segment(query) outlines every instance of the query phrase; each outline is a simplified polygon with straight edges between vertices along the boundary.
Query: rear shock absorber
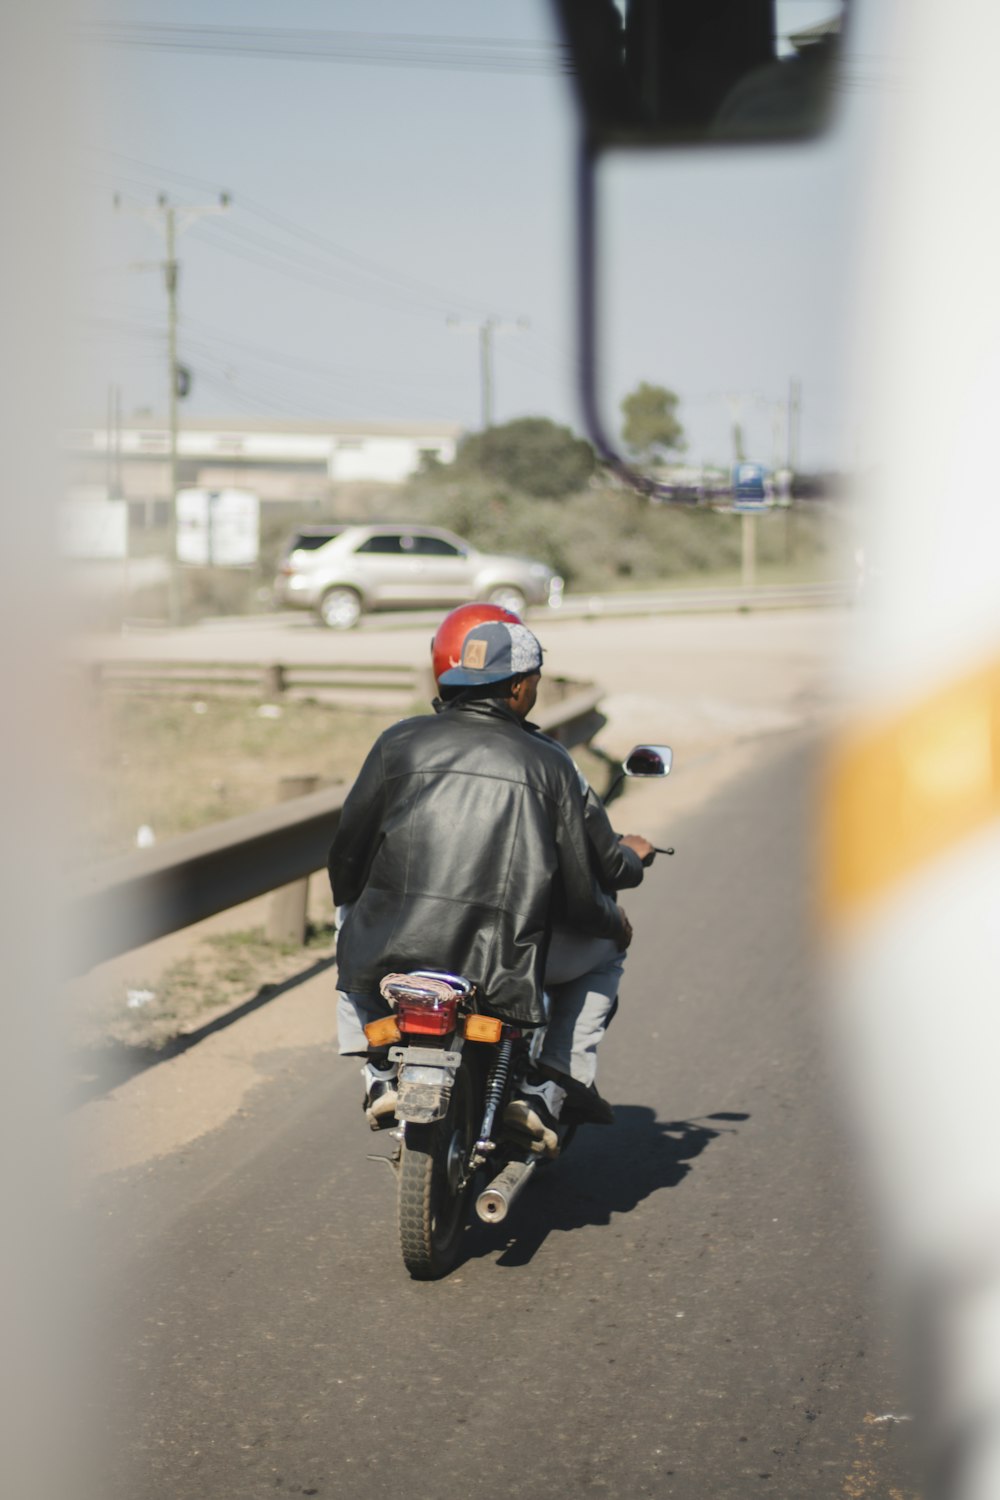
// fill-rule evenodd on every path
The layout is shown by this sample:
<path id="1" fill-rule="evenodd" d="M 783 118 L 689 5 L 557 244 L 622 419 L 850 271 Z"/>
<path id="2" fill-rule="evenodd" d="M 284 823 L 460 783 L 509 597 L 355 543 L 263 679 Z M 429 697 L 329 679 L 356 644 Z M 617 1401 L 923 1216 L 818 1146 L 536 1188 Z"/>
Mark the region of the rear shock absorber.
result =
<path id="1" fill-rule="evenodd" d="M 489 1153 L 495 1151 L 495 1143 L 491 1138 L 496 1115 L 504 1096 L 510 1072 L 513 1049 L 513 1042 L 511 1038 L 503 1038 L 497 1046 L 497 1052 L 489 1073 L 485 1093 L 486 1105 L 482 1124 L 476 1144 L 477 1152 Z"/>

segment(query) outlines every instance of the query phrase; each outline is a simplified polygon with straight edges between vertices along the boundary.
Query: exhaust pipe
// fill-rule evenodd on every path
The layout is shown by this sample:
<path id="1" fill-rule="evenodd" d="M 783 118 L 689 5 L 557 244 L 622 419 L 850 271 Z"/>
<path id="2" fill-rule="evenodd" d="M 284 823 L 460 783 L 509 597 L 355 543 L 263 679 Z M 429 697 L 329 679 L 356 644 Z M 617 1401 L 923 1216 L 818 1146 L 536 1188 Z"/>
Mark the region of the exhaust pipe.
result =
<path id="1" fill-rule="evenodd" d="M 499 1223 L 505 1219 L 511 1207 L 530 1178 L 537 1164 L 537 1157 L 526 1161 L 511 1161 L 476 1200 L 476 1211 L 479 1218 L 485 1223 Z"/>

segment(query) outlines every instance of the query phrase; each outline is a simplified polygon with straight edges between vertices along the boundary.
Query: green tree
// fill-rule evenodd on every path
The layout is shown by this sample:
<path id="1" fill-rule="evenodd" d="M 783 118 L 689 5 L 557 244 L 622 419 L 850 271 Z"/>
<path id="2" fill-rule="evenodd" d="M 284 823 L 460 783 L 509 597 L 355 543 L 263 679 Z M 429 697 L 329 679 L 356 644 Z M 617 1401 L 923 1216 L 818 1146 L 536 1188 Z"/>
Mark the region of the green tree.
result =
<path id="1" fill-rule="evenodd" d="M 643 382 L 620 403 L 623 417 L 622 437 L 625 444 L 634 454 L 648 459 L 671 451 L 682 452 L 687 447 L 683 427 L 676 414 L 680 398 L 667 388 Z"/>
<path id="2" fill-rule="evenodd" d="M 470 474 L 482 475 L 504 484 L 514 491 L 540 498 L 560 498 L 583 489 L 595 471 L 596 463 L 594 451 L 584 439 L 576 437 L 570 429 L 540 417 L 525 417 L 467 436 L 461 443 L 450 471 L 454 477 Z M 440 472 L 441 479 L 449 476 L 446 469 Z"/>

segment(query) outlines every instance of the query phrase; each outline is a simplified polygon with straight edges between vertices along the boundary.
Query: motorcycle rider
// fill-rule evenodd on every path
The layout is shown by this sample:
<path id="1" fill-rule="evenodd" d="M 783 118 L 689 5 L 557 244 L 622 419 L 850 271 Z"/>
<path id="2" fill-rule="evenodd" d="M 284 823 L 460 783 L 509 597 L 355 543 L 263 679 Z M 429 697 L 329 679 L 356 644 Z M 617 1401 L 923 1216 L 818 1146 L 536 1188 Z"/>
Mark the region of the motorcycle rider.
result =
<path id="1" fill-rule="evenodd" d="M 517 865 L 519 853 L 538 853 L 536 832 L 500 846 L 480 814 L 490 805 L 490 776 L 511 777 L 504 759 L 513 747 L 536 797 L 538 774 L 558 768 L 569 838 L 559 854 L 567 918 L 552 937 L 545 976 L 554 1008 L 540 1067 L 523 1088 L 523 1099 L 508 1109 L 508 1120 L 549 1152 L 556 1148 L 555 1123 L 568 1092 L 573 1118 L 610 1123 L 614 1116 L 594 1085 L 594 1052 L 615 1007 L 624 949 L 632 930 L 618 906 L 613 936 L 607 926 L 610 891 L 639 883 L 651 844 L 634 834 L 619 842 L 601 806 L 564 749 L 525 721 L 537 694 L 541 647 L 515 614 L 484 603 L 451 611 L 432 641 L 434 672 L 449 703 L 435 702 L 439 720 L 410 720 L 381 736 L 347 801 L 329 860 L 335 900 L 350 904 L 340 945 L 340 1053 L 366 1056 L 366 1111 L 373 1128 L 390 1121 L 394 1111 L 394 1068 L 366 1049 L 362 1025 L 386 1012 L 375 986 L 387 970 L 426 964 L 431 944 L 436 962 L 475 978 L 496 1008 L 514 1019 L 537 1020 L 538 958 L 544 950 L 544 933 L 533 938 L 531 1014 L 509 1007 L 496 987 L 505 975 L 476 972 L 489 922 L 499 914 L 469 902 L 484 930 L 448 921 L 451 903 L 468 903 L 469 887 L 478 894 L 479 868 L 495 883 L 495 865 L 506 858 L 519 885 L 537 885 L 537 871 Z M 400 813 L 419 842 L 429 838 L 441 893 L 428 905 L 422 848 L 414 862 L 421 866 L 421 896 L 399 887 L 399 869 L 378 896 L 371 890 L 394 860 L 383 840 L 401 845 Z M 459 832 L 447 807 L 448 787 L 464 812 L 476 814 L 471 845 L 453 847 Z M 385 933 L 387 889 L 403 907 L 423 909 L 424 921 L 407 912 Z M 385 802 L 385 753 L 394 769 Z M 429 769 L 418 752 L 425 747 L 433 754 Z M 600 916 L 582 916 L 596 901 Z M 521 731 L 510 739 L 511 716 Z M 513 662 L 520 675 L 505 676 Z M 424 778 L 416 794 L 413 777 Z M 445 910 L 444 931 L 436 918 Z"/>
<path id="2" fill-rule="evenodd" d="M 556 920 L 553 929 L 545 966 L 545 989 L 552 1004 L 542 1052 L 530 1086 L 538 1091 L 549 1115 L 608 1125 L 615 1119 L 610 1104 L 599 1095 L 595 1083 L 597 1049 L 617 1009 L 617 998 L 626 955 L 612 940 L 585 935 Z M 592 865 L 602 889 L 611 893 L 641 884 L 645 865 L 654 853 L 654 846 L 640 835 L 614 833 L 603 803 L 575 765 L 585 800 L 585 818 Z M 521 625 L 520 617 L 497 605 L 476 602 L 455 608 L 441 623 L 431 642 L 432 668 L 440 695 L 433 705 L 438 711 L 464 690 L 443 680 L 459 664 L 466 636 L 477 625 L 493 619 Z M 553 1105 L 553 1091 L 543 1087 L 549 1081 L 567 1093 L 561 1114 Z M 524 728 L 556 745 L 527 720 Z"/>
<path id="3" fill-rule="evenodd" d="M 377 987 L 385 972 L 425 966 L 432 955 L 435 966 L 463 973 L 477 984 L 493 1010 L 510 1020 L 536 1026 L 545 1020 L 542 985 L 555 899 L 568 926 L 625 950 L 631 938 L 631 924 L 610 893 L 602 889 L 592 869 L 584 796 L 577 771 L 563 748 L 525 726 L 536 698 L 542 663 L 541 646 L 524 624 L 491 619 L 467 632 L 459 664 L 442 674 L 441 687 L 463 690 L 437 714 L 404 720 L 384 732 L 372 748 L 345 803 L 328 862 L 335 903 L 347 909 L 338 943 L 340 1052 L 366 1056 L 366 1113 L 375 1128 L 395 1112 L 394 1070 L 383 1052 L 368 1049 L 363 1024 L 388 1012 Z M 566 1094 L 553 1080 L 544 1078 L 525 1085 L 531 1100 L 518 1121 L 543 1150 L 557 1149 L 554 1123 Z"/>

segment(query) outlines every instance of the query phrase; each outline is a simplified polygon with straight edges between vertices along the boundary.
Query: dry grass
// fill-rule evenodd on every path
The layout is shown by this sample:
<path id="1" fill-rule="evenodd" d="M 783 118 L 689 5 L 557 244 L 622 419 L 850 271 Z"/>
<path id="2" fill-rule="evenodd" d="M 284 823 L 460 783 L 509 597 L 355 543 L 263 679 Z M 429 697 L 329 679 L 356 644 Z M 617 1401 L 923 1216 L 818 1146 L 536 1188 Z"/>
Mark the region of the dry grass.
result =
<path id="1" fill-rule="evenodd" d="M 280 779 L 287 775 L 317 774 L 323 783 L 352 780 L 376 735 L 401 714 L 364 712 L 311 701 L 266 705 L 258 700 L 210 697 L 199 699 L 131 696 L 107 693 L 95 695 L 80 707 L 80 736 L 72 754 L 78 825 L 71 857 L 74 863 L 90 863 L 134 850 L 139 827 L 149 827 L 158 843 L 197 828 L 254 811 L 278 800 Z"/>

